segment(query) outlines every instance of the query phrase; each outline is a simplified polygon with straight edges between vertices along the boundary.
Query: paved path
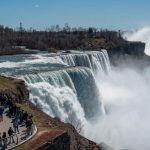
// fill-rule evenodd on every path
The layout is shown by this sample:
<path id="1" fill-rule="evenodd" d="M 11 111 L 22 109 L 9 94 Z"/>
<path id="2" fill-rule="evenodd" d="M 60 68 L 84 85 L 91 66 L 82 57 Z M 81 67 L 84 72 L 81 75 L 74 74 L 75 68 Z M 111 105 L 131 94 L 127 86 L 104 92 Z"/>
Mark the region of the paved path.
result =
<path id="1" fill-rule="evenodd" d="M 28 140 L 36 133 L 35 128 L 34 129 L 34 130 L 32 135 L 27 135 L 26 128 L 25 126 L 19 126 L 19 135 L 17 132 L 17 134 L 13 136 L 15 143 L 11 142 L 10 144 L 9 140 L 10 142 L 9 138 L 8 138 L 7 139 L 7 149 L 10 149 L 16 146 L 21 144 L 22 143 L 23 143 Z M 6 111 L 7 113 L 6 109 L 5 112 L 3 116 L 3 120 L 4 121 L 0 122 L 0 132 L 2 136 L 3 132 L 6 132 L 7 136 L 8 137 L 8 132 L 9 127 L 12 127 L 13 130 L 12 118 L 10 118 L 5 114 L 7 114 Z"/>

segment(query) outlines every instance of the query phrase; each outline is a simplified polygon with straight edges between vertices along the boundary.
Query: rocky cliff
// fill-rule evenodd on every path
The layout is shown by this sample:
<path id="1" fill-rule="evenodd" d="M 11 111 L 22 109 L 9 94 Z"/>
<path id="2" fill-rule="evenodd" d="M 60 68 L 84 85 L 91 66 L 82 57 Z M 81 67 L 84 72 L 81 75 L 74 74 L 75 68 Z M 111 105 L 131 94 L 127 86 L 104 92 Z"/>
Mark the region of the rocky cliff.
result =
<path id="1" fill-rule="evenodd" d="M 23 80 L 16 79 L 8 77 L 0 76 L 0 95 L 5 95 L 9 98 L 16 101 L 17 102 L 22 102 L 28 100 L 29 96 L 29 91 L 28 91 L 26 86 Z"/>
<path id="2" fill-rule="evenodd" d="M 107 50 L 110 60 L 110 61 L 112 65 L 117 65 L 123 63 L 121 64 L 125 63 L 124 64 L 128 63 L 133 64 L 133 63 L 142 66 L 146 64 L 150 64 L 150 57 L 148 56 L 144 53 L 145 49 L 145 43 L 139 42 L 128 42 L 127 40 L 127 42 L 120 44 L 112 48 L 108 49 L 108 52 Z"/>
<path id="3" fill-rule="evenodd" d="M 117 56 L 122 55 L 131 55 L 136 57 L 140 57 L 145 55 L 144 51 L 145 49 L 145 43 L 139 42 L 125 42 L 125 43 L 117 45 L 115 47 L 108 49 L 108 53 L 110 57 L 114 56 L 115 55 L 119 55 Z"/>

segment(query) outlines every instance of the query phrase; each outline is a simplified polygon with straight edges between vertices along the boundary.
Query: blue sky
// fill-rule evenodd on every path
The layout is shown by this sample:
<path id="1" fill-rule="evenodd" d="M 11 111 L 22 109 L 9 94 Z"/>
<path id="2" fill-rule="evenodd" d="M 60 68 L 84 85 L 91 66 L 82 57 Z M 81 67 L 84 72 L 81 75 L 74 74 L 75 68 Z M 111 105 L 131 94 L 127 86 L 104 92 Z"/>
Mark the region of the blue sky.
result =
<path id="1" fill-rule="evenodd" d="M 86 27 L 92 26 L 101 28 L 118 29 L 124 29 L 124 30 L 137 28 L 139 27 L 146 26 L 150 25 L 150 0 L 0 0 L 0 24 L 13 27 L 15 28 L 19 26 L 19 22 L 22 22 L 24 27 L 28 28 L 32 27 L 38 29 L 43 29 L 49 27 L 49 26 L 58 24 L 62 27 L 67 22 L 70 26 L 77 27 L 81 26 Z"/>

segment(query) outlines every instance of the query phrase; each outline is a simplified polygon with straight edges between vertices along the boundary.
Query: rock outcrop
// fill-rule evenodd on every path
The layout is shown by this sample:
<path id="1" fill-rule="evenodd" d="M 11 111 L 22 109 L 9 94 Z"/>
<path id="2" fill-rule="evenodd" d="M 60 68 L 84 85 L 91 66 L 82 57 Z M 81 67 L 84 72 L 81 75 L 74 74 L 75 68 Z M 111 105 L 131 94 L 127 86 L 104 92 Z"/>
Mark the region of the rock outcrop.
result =
<path id="1" fill-rule="evenodd" d="M 117 56 L 122 55 L 132 55 L 136 57 L 140 57 L 145 55 L 144 51 L 145 49 L 145 43 L 139 42 L 125 42 L 125 43 L 118 45 L 117 46 L 110 49 L 108 51 L 109 56 L 112 57 L 114 55 L 119 55 Z"/>
<path id="2" fill-rule="evenodd" d="M 22 80 L 16 79 L 9 77 L 0 76 L 0 95 L 4 95 L 13 100 L 15 100 L 15 101 L 20 103 L 29 99 L 29 91 L 28 91 L 24 81 Z"/>
<path id="3" fill-rule="evenodd" d="M 128 63 L 132 64 L 133 63 L 138 65 L 141 66 L 148 64 L 150 64 L 150 57 L 148 56 L 144 53 L 145 49 L 145 43 L 139 42 L 131 42 L 125 41 L 127 42 L 118 45 L 112 48 L 108 49 L 108 52 L 107 50 L 109 57 L 110 61 L 112 65 L 117 65 L 122 63 L 126 64 Z"/>

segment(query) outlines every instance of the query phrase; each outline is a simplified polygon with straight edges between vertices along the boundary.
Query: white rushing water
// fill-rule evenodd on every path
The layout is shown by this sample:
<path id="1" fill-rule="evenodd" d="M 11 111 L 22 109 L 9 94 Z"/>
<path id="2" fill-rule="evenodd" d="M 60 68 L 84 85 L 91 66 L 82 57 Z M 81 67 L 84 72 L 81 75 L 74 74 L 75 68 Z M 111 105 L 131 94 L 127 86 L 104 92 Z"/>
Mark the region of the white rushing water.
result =
<path id="1" fill-rule="evenodd" d="M 79 119 L 89 119 L 94 118 L 99 115 L 103 115 L 105 113 L 102 102 L 101 101 L 101 97 L 93 74 L 90 69 L 81 67 L 83 68 L 77 67 L 79 68 L 70 68 L 61 70 L 31 74 L 27 74 L 23 76 L 24 80 L 27 82 L 29 89 L 31 92 L 31 101 L 41 107 L 43 111 L 55 117 L 59 117 L 61 120 L 66 122 L 72 118 L 73 118 L 72 114 L 74 114 L 75 118 L 74 117 L 75 120 Z M 57 107 L 57 109 L 51 109 L 52 106 Z M 76 111 L 77 106 L 81 106 L 77 108 L 80 110 Z M 60 115 L 62 112 L 64 112 L 64 114 Z M 49 112 L 47 109 L 44 108 L 49 108 Z M 66 118 L 61 116 L 66 116 Z M 45 98 L 44 96 L 45 93 Z M 79 114 L 77 113 L 80 112 Z"/>
<path id="2" fill-rule="evenodd" d="M 146 54 L 150 56 L 150 27 L 146 27 L 135 31 L 129 32 L 125 32 L 124 34 L 124 38 L 125 38 L 130 41 L 140 41 L 146 43 L 145 52 Z"/>
<path id="3" fill-rule="evenodd" d="M 33 84 L 29 84 L 29 87 L 32 92 L 31 97 L 30 97 L 32 102 L 41 109 L 52 117 L 57 117 L 66 122 L 70 122 L 74 121 L 85 122 L 85 114 L 83 109 L 77 98 L 77 96 L 73 91 L 72 89 L 66 86 L 64 87 L 57 87 L 53 86 L 47 82 L 43 82 L 45 81 Z"/>
<path id="4" fill-rule="evenodd" d="M 104 72 L 107 73 L 110 71 L 110 67 L 108 55 L 106 50 L 101 50 L 101 52 L 94 51 L 92 52 L 79 53 L 75 54 L 61 55 L 60 57 L 64 63 L 68 64 L 70 66 L 82 66 L 87 67 L 93 70 L 94 71 L 98 71 L 102 73 Z"/>

